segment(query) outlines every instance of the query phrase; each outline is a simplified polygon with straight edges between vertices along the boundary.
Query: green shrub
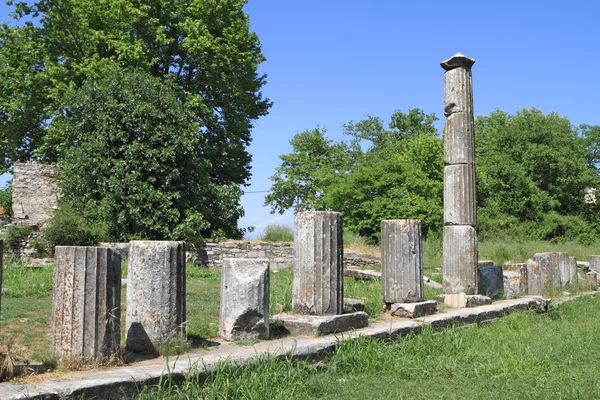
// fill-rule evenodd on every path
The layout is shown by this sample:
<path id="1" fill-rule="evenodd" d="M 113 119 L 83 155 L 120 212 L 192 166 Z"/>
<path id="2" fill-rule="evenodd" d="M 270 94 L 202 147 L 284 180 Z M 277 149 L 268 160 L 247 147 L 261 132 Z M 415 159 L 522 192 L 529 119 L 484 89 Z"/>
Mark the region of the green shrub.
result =
<path id="1" fill-rule="evenodd" d="M 275 223 L 269 223 L 265 228 L 263 233 L 260 239 L 267 242 L 293 242 L 293 229 L 286 225 Z"/>
<path id="2" fill-rule="evenodd" d="M 44 230 L 45 239 L 47 246 L 51 249 L 58 245 L 65 245 L 69 246 L 78 245 L 97 245 L 106 238 L 106 225 L 98 221 L 92 221 L 76 212 L 67 203 L 62 203 L 53 216 L 48 225 Z"/>
<path id="3" fill-rule="evenodd" d="M 11 226 L 7 228 L 7 229 L 4 235 L 4 248 L 6 252 L 11 248 L 15 246 L 34 231 L 30 226 Z"/>
<path id="4" fill-rule="evenodd" d="M 1 189 L 0 190 L 0 206 L 4 208 L 4 215 L 12 215 L 12 185 L 9 183 L 5 188 Z"/>

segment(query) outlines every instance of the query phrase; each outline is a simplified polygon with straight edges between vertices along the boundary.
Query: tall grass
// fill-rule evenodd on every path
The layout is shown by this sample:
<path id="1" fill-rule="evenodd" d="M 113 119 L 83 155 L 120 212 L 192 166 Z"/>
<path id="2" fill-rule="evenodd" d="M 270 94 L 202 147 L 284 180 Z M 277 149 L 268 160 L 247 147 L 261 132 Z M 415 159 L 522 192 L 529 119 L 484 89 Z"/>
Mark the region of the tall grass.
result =
<path id="1" fill-rule="evenodd" d="M 483 327 L 474 326 L 464 329 L 451 329 L 437 332 L 425 327 L 421 333 L 391 340 L 380 340 L 365 338 L 340 343 L 335 352 L 317 363 L 262 357 L 252 364 L 237 366 L 230 362 L 221 363 L 202 385 L 191 375 L 181 387 L 173 384 L 144 390 L 137 398 L 146 400 L 155 399 L 185 399 L 194 398 L 217 399 L 391 399 L 595 399 L 600 398 L 600 387 L 596 371 L 600 370 L 600 349 L 597 345 L 597 333 L 600 329 L 600 298 L 583 298 L 577 301 L 565 304 L 545 315 L 528 312 L 517 312 Z"/>
<path id="2" fill-rule="evenodd" d="M 29 297 L 46 297 L 53 288 L 53 266 L 37 267 L 26 266 L 18 260 L 10 259 L 4 260 L 3 271 L 3 277 L 2 288 L 7 290 L 1 294 L 4 297 L 20 298 Z"/>
<path id="3" fill-rule="evenodd" d="M 275 223 L 269 223 L 265 228 L 260 238 L 262 241 L 269 242 L 293 242 L 293 231 L 292 227 L 286 225 Z"/>

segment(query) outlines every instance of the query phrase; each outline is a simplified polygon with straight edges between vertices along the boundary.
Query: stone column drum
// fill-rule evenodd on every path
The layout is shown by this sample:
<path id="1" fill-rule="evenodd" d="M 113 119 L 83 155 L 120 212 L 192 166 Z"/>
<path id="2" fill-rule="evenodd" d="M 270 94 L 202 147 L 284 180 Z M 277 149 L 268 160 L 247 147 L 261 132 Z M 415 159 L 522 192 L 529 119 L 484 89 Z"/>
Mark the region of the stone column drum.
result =
<path id="1" fill-rule="evenodd" d="M 186 284 L 185 243 L 173 241 L 130 241 L 127 283 L 126 334 L 126 348 L 135 352 L 150 352 L 155 351 L 155 344 L 160 341 L 175 337 L 180 334 L 185 334 L 186 310 Z"/>
<path id="2" fill-rule="evenodd" d="M 589 258 L 589 269 L 593 271 L 600 271 L 600 255 L 590 255 Z"/>
<path id="3" fill-rule="evenodd" d="M 543 253 L 536 253 L 534 256 L 534 260 L 538 261 L 540 265 L 541 275 L 542 281 L 541 283 L 543 288 L 552 287 L 556 287 L 560 285 L 561 281 L 561 277 L 559 259 L 564 258 L 560 255 L 565 253 L 547 252 Z"/>
<path id="4" fill-rule="evenodd" d="M 221 287 L 220 323 L 219 330 L 221 337 L 227 341 L 254 338 L 261 339 L 269 339 L 269 263 L 268 259 L 227 258 L 223 260 Z"/>
<path id="5" fill-rule="evenodd" d="M 421 231 L 421 220 L 385 220 L 381 222 L 381 275 L 384 299 L 385 304 L 419 302 L 424 300 L 423 283 Z"/>
<path id="6" fill-rule="evenodd" d="M 55 357 L 70 357 L 93 358 L 105 357 L 118 353 L 120 346 L 120 324 L 121 278 L 121 258 L 119 254 L 110 249 L 98 247 L 66 246 L 56 246 L 55 253 L 53 308 L 51 326 L 51 355 Z"/>
<path id="7" fill-rule="evenodd" d="M 293 265 L 294 271 L 292 297 L 292 309 L 294 313 L 314 315 L 329 315 L 342 314 L 343 310 L 343 247 L 342 218 L 339 212 L 320 212 L 298 212 L 295 217 L 294 236 L 294 256 Z"/>
<path id="8" fill-rule="evenodd" d="M 475 230 L 476 219 L 474 130 L 472 81 L 471 70 L 475 60 L 458 53 L 441 63 L 442 68 L 446 71 L 444 75 L 444 113 L 447 118 L 444 127 L 444 160 L 446 164 L 444 171 L 444 226 L 443 257 L 444 291 L 447 295 L 460 293 L 477 294 L 478 257 L 477 234 Z"/>

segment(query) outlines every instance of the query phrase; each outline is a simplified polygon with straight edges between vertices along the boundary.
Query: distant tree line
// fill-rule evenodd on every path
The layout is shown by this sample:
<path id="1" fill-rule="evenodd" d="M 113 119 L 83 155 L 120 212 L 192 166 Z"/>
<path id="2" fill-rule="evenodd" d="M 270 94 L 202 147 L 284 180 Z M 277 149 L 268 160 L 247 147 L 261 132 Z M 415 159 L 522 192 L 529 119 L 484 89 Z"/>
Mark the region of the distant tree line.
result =
<path id="1" fill-rule="evenodd" d="M 437 118 L 418 109 L 411 109 L 406 113 L 395 111 L 386 127 L 382 119 L 370 116 L 363 120 L 346 124 L 343 128 L 349 139 L 334 142 L 326 138 L 326 129 L 317 128 L 299 133 L 291 140 L 292 152 L 280 156 L 281 164 L 271 178 L 274 183 L 264 201 L 275 212 L 311 210 L 335 210 L 343 213 L 345 228 L 378 243 L 380 220 L 414 218 L 422 220 L 424 231 L 427 235 L 439 235 L 443 226 L 443 138 L 433 124 Z M 475 120 L 478 229 L 480 238 L 492 237 L 533 238 L 548 240 L 576 240 L 589 243 L 600 236 L 600 203 L 585 202 L 586 188 L 600 188 L 600 127 L 584 125 L 576 127 L 566 118 L 555 113 L 545 114 L 534 108 L 519 111 L 513 115 L 497 109 L 488 116 L 478 116 Z"/>

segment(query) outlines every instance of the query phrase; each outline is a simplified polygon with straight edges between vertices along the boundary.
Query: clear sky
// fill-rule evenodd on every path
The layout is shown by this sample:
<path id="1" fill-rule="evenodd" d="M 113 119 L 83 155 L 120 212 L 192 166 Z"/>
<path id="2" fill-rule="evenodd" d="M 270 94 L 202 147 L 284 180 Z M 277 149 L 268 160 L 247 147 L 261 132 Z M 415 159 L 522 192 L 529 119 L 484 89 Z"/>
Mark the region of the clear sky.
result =
<path id="1" fill-rule="evenodd" d="M 573 124 L 600 125 L 600 2 L 595 0 L 555 1 L 493 1 L 307 0 L 250 0 L 245 9 L 250 16 L 252 28 L 260 37 L 267 60 L 259 68 L 269 76 L 263 94 L 275 103 L 268 115 L 256 121 L 250 151 L 253 156 L 252 177 L 247 192 L 267 191 L 271 184 L 269 178 L 279 164 L 278 156 L 292 151 L 289 141 L 296 133 L 319 126 L 327 128 L 329 139 L 340 140 L 343 123 L 362 119 L 368 114 L 381 117 L 387 122 L 394 111 L 418 108 L 438 116 L 440 130 L 443 119 L 443 70 L 438 63 L 458 52 L 477 59 L 473 69 L 474 104 L 475 114 L 489 114 L 495 107 L 511 113 L 526 107 L 536 107 L 546 113 L 554 111 L 570 119 Z M 270 221 L 293 225 L 293 214 L 273 215 L 263 205 L 265 193 L 246 193 L 241 200 L 247 214 L 240 222 L 240 226 L 256 225 L 255 238 Z M 0 18 L 5 21 L 8 8 L 1 0 Z"/>

